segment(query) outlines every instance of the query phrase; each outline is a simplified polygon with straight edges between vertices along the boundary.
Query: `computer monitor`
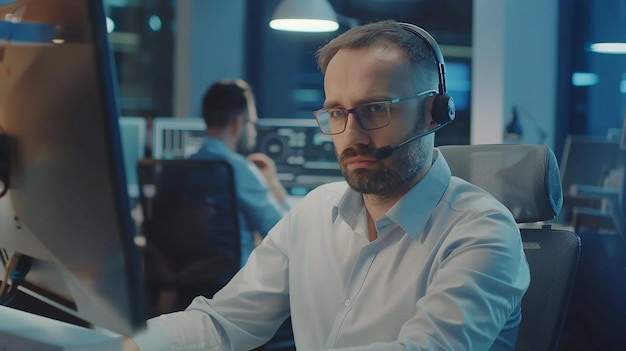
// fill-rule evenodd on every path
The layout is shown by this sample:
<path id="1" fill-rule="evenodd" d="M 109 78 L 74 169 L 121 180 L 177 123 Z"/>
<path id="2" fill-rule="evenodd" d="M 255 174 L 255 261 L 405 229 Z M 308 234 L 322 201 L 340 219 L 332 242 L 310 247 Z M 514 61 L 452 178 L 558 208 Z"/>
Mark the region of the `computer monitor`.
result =
<path id="1" fill-rule="evenodd" d="M 322 134 L 314 118 L 306 119 L 274 118 L 260 118 L 257 123 L 257 142 L 256 151 L 267 154 L 275 162 L 279 179 L 290 195 L 295 197 L 303 196 L 315 187 L 325 183 L 344 180 L 336 156 L 331 136 Z"/>
<path id="2" fill-rule="evenodd" d="M 145 157 L 146 139 L 146 120 L 142 117 L 135 117 L 125 116 L 119 118 L 120 130 L 122 147 L 128 194 L 132 201 L 138 199 L 139 195 L 139 189 L 137 173 L 137 161 Z"/>
<path id="3" fill-rule="evenodd" d="M 117 89 L 112 59 L 108 44 L 103 3 L 96 0 L 73 0 L 70 5 L 66 0 L 17 0 L 0 6 L 0 177 L 3 187 L 0 193 L 0 258 L 4 263 L 19 254 L 22 270 L 10 280 L 12 288 L 3 290 L 2 297 L 8 300 L 20 275 L 26 275 L 19 290 L 81 319 L 94 326 L 129 335 L 145 325 L 146 314 L 139 247 L 134 243 L 134 225 L 130 214 L 118 120 Z M 1 328 L 18 321 L 5 319 L 3 312 L 10 311 L 13 317 L 15 308 L 0 307 L 0 350 L 6 345 L 7 335 L 35 328 L 35 320 L 27 319 L 25 328 L 8 330 Z M 64 334 L 50 331 L 44 337 L 59 338 Z M 0 264 L 0 280 L 10 268 Z"/>
<path id="4" fill-rule="evenodd" d="M 259 118 L 257 122 L 257 144 L 254 151 L 265 153 L 275 162 L 279 179 L 290 195 L 296 197 L 303 196 L 316 186 L 333 181 L 344 180 L 337 161 L 331 137 L 321 133 L 314 119 L 274 118 Z M 186 118 L 158 117 L 153 120 L 153 159 L 178 159 L 187 158 L 197 151 L 206 137 L 206 126 L 202 118 Z"/>
<path id="5" fill-rule="evenodd" d="M 182 159 L 187 158 L 197 151 L 206 137 L 206 125 L 203 119 L 199 118 L 158 117 L 153 120 L 152 129 L 152 157 L 155 159 Z"/>

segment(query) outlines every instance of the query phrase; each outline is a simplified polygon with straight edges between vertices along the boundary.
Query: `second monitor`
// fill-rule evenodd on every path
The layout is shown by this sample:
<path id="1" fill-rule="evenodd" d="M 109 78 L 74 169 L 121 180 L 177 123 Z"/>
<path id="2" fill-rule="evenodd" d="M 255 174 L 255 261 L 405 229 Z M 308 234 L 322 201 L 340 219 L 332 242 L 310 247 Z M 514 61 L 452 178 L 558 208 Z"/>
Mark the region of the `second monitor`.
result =
<path id="1" fill-rule="evenodd" d="M 314 119 L 266 119 L 258 120 L 257 129 L 257 152 L 265 153 L 273 159 L 276 164 L 279 179 L 283 185 L 292 196 L 303 196 L 314 188 L 322 184 L 340 180 L 344 180 L 336 156 L 331 136 L 325 135 L 320 132 Z"/>
<path id="2" fill-rule="evenodd" d="M 274 160 L 279 178 L 291 196 L 303 196 L 314 188 L 322 184 L 343 179 L 336 157 L 331 137 L 321 133 L 314 119 L 262 118 L 257 121 L 257 143 L 255 151 L 265 153 Z M 205 132 L 206 126 L 201 118 L 182 118 L 160 117 L 155 119 L 153 123 L 152 147 L 153 159 L 174 159 L 187 158 L 197 151 L 206 136 Z"/>

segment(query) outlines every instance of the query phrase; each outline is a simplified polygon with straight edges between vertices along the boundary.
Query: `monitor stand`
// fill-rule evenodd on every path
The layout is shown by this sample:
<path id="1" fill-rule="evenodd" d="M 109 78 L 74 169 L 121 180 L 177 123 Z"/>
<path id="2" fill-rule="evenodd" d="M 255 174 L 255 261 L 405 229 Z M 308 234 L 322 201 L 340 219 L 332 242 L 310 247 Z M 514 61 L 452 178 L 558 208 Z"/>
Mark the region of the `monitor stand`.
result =
<path id="1" fill-rule="evenodd" d="M 16 351 L 99 351 L 122 350 L 122 340 L 117 338 L 85 328 L 4 306 L 0 306 L 0 350 Z"/>

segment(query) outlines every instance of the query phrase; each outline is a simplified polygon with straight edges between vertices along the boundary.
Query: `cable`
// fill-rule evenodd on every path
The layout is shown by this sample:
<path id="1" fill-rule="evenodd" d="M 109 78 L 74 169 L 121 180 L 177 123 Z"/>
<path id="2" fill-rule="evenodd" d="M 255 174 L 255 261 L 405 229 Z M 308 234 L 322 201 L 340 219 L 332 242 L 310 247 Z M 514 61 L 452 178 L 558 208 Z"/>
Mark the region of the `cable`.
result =
<path id="1" fill-rule="evenodd" d="M 4 134 L 4 130 L 0 127 L 0 190 L 0 198 L 4 196 L 7 192 L 10 186 L 10 176 L 11 148 L 10 137 Z"/>
<path id="2" fill-rule="evenodd" d="M 32 265 L 32 257 L 16 252 L 10 257 L 10 258 L 5 267 L 5 274 L 0 287 L 0 305 L 6 305 L 13 299 L 17 292 L 17 289 L 24 280 Z"/>

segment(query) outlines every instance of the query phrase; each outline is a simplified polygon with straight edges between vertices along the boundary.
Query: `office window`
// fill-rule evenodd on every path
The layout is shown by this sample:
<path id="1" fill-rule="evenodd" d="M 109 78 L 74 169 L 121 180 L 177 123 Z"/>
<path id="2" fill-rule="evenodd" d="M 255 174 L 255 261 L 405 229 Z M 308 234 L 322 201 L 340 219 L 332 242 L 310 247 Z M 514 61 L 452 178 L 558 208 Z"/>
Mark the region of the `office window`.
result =
<path id="1" fill-rule="evenodd" d="M 110 42 L 112 46 L 118 77 L 122 115 L 131 116 L 143 116 L 172 115 L 172 102 L 174 15 L 175 2 L 168 0 L 105 0 L 105 9 Z"/>

